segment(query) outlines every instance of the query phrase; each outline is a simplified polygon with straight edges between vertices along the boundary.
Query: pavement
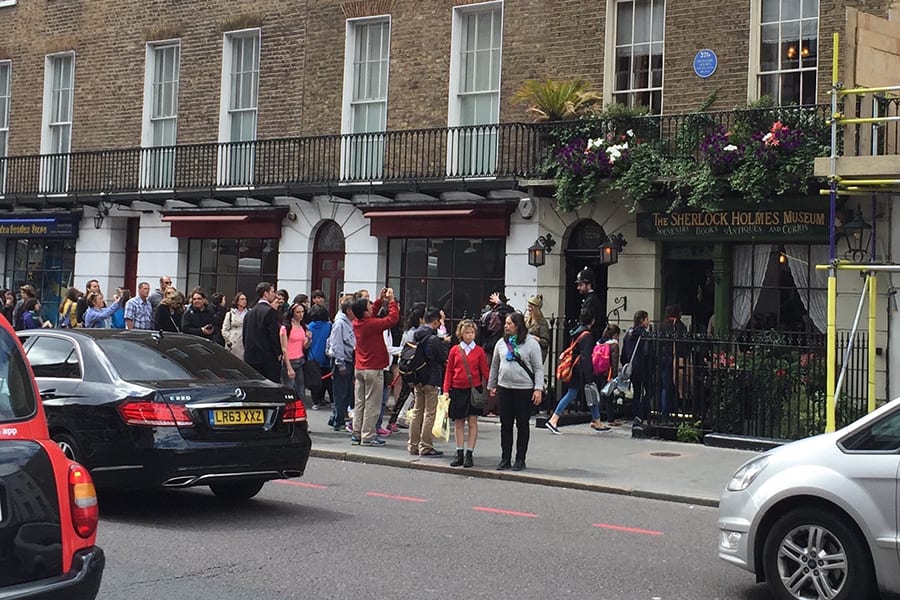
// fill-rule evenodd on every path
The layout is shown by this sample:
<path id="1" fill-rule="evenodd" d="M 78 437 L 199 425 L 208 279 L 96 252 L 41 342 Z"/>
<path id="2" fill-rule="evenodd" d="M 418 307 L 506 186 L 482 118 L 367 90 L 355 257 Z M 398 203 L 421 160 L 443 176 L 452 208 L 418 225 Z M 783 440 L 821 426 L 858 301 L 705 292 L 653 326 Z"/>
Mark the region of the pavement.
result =
<path id="1" fill-rule="evenodd" d="M 350 433 L 333 432 L 326 423 L 332 412 L 329 407 L 318 410 L 307 410 L 312 443 L 311 456 L 315 457 L 439 472 L 460 476 L 489 478 L 717 507 L 722 491 L 734 472 L 758 452 L 652 439 L 635 439 L 631 437 L 630 423 L 607 432 L 594 432 L 587 423 L 562 427 L 563 435 L 555 435 L 545 428 L 535 428 L 533 419 L 525 470 L 519 472 L 495 470 L 500 458 L 500 421 L 493 417 L 481 417 L 473 468 L 450 467 L 456 450 L 454 442 L 437 441 L 435 447 L 444 452 L 444 456 L 435 458 L 409 455 L 406 445 L 408 430 L 402 429 L 385 439 L 387 443 L 381 447 L 350 445 Z"/>

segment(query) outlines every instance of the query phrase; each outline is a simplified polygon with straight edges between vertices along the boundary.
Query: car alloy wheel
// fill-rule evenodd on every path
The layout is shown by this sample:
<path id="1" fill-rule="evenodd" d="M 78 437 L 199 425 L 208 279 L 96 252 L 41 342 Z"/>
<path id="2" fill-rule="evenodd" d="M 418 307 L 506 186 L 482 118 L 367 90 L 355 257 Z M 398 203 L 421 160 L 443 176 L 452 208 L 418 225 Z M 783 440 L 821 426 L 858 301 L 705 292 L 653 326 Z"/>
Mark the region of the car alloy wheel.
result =
<path id="1" fill-rule="evenodd" d="M 868 597 L 873 579 L 870 556 L 856 529 L 846 524 L 832 513 L 821 509 L 794 509 L 780 518 L 771 529 L 765 541 L 763 558 L 766 580 L 776 596 L 785 600 L 842 600 Z"/>

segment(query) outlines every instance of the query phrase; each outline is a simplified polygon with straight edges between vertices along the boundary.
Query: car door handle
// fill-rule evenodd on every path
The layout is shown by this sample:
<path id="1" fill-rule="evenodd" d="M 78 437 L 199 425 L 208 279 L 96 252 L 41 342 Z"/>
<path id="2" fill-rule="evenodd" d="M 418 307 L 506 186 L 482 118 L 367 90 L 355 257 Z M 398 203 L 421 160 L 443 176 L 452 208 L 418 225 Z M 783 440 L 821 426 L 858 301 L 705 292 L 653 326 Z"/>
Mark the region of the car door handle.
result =
<path id="1" fill-rule="evenodd" d="M 40 390 L 40 396 L 42 400 L 56 399 L 56 389 L 54 388 L 44 390 Z"/>

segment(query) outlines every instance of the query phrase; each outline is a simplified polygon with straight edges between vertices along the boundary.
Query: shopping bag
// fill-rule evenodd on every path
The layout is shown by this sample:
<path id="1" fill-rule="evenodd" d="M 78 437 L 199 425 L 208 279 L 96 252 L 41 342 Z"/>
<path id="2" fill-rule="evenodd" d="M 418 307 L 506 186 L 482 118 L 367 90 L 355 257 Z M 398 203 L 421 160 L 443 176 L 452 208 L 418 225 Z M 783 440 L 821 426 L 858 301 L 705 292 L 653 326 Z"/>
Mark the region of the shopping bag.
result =
<path id="1" fill-rule="evenodd" d="M 439 394 L 438 399 L 435 421 L 432 430 L 433 437 L 449 441 L 450 433 L 450 426 L 448 414 L 450 400 L 448 394 Z"/>

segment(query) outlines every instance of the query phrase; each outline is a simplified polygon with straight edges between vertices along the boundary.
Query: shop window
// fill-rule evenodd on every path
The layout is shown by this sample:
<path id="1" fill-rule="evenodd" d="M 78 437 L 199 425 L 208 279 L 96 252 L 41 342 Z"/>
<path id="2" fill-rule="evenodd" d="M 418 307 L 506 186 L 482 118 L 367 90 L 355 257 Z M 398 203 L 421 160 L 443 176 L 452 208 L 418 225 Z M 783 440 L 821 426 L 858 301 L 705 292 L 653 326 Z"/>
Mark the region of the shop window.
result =
<path id="1" fill-rule="evenodd" d="M 503 290 L 505 277 L 505 240 L 488 238 L 438 238 L 434 239 L 414 238 L 393 238 L 389 243 L 388 284 L 396 290 L 405 309 L 410 309 L 416 302 L 424 302 L 427 306 L 442 308 L 451 320 L 478 317 L 492 292 Z"/>
<path id="2" fill-rule="evenodd" d="M 754 245 L 738 245 L 734 248 L 732 326 L 737 329 L 819 332 L 825 332 L 827 298 L 825 272 L 815 270 L 815 265 L 828 263 L 828 247 L 821 245 L 787 244 L 758 244 Z"/>
<path id="3" fill-rule="evenodd" d="M 238 292 L 245 294 L 251 302 L 255 301 L 255 286 L 261 281 L 277 282 L 278 239 L 241 239 L 225 238 L 223 239 L 190 239 L 188 245 L 188 258 L 187 291 L 198 285 L 210 295 L 217 292 L 224 294 L 229 303 Z"/>
<path id="4" fill-rule="evenodd" d="M 4 286 L 18 294 L 18 288 L 29 283 L 36 289 L 41 305 L 42 317 L 56 324 L 59 304 L 68 287 L 74 285 L 73 279 L 75 256 L 75 239 L 60 240 L 46 239 L 7 239 L 6 244 Z"/>

